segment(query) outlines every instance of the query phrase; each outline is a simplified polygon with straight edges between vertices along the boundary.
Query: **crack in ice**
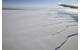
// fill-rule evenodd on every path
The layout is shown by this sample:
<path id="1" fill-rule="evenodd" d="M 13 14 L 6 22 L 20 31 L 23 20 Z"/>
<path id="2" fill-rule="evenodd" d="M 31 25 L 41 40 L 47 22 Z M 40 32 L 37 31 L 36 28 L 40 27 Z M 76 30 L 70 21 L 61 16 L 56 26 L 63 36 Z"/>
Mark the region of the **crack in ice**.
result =
<path id="1" fill-rule="evenodd" d="M 72 34 L 67 36 L 66 40 L 59 45 L 59 46 L 54 49 L 57 50 L 63 46 L 68 40 L 69 38 L 73 36 L 78 35 L 77 32 L 76 34 Z"/>

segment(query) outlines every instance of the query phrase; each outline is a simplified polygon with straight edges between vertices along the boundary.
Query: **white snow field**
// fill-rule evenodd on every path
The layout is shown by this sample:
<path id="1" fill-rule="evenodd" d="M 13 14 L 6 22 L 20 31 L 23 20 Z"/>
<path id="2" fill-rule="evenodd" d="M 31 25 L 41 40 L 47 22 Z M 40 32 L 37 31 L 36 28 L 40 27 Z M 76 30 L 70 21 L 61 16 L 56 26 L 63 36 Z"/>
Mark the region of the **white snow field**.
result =
<path id="1" fill-rule="evenodd" d="M 77 41 L 79 40 L 77 40 L 78 38 L 77 39 L 78 29 L 76 28 L 78 28 L 77 24 L 78 25 L 77 17 L 78 19 L 77 15 L 77 11 L 76 13 L 73 11 L 76 11 L 69 8 L 66 9 L 49 9 L 33 10 L 3 10 L 3 17 L 2 15 L 3 23 L 3 30 L 2 28 L 3 32 L 2 30 L 3 38 L 3 50 L 78 50 L 77 46 L 78 47 Z"/>

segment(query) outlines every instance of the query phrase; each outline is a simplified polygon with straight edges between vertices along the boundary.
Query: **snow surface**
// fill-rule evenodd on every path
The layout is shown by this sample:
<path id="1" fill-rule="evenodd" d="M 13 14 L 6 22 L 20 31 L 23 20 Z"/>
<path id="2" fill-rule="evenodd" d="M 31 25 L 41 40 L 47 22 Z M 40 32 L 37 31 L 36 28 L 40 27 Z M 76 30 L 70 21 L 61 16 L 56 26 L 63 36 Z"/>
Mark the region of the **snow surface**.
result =
<path id="1" fill-rule="evenodd" d="M 56 48 L 62 43 L 65 41 L 67 36 L 69 35 L 78 33 L 77 26 L 78 28 L 77 23 L 77 13 L 74 13 L 74 10 L 70 9 L 73 11 L 71 12 L 67 10 L 71 10 L 69 9 L 42 9 L 40 10 L 3 10 L 3 32 L 2 30 L 3 36 L 3 50 L 75 50 L 79 49 L 77 47 L 78 43 L 77 45 L 77 35 L 69 38 L 67 42 L 61 47 L 58 49 L 54 49 Z"/>

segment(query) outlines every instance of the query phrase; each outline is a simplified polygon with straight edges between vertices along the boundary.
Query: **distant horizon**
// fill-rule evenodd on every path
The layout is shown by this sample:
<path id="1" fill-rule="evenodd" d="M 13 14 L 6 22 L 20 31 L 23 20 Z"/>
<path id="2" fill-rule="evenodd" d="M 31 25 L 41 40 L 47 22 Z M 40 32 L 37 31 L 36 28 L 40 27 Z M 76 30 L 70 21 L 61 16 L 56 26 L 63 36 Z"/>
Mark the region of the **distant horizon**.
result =
<path id="1" fill-rule="evenodd" d="M 66 0 L 3 0 L 2 3 L 3 1 L 2 5 L 3 3 L 3 7 L 12 7 L 10 8 L 15 7 L 20 7 L 18 8 L 25 7 L 49 7 L 47 6 L 51 7 L 49 6 L 55 6 L 56 8 L 56 5 L 60 3 L 67 4 L 71 4 L 75 5 L 78 4 L 78 0 L 68 0 L 70 1 Z"/>

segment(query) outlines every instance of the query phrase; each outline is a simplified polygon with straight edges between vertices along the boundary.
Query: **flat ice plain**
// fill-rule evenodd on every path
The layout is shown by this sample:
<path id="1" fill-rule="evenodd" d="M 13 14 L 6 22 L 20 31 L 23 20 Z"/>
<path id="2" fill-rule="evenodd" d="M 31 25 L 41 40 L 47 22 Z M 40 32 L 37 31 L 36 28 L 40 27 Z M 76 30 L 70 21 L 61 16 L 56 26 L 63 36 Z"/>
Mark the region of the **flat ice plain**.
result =
<path id="1" fill-rule="evenodd" d="M 60 8 L 62 9 L 56 8 L 58 9 L 47 9 L 31 10 L 3 10 L 3 18 L 2 16 L 3 22 L 3 30 L 2 28 L 3 32 L 2 30 L 3 36 L 3 50 L 78 50 L 78 43 L 77 45 L 78 41 L 77 43 L 78 39 L 77 36 L 78 32 L 78 28 L 77 30 L 78 26 L 77 27 L 78 23 L 78 19 L 77 12 L 75 13 L 73 12 L 75 11 L 69 8 L 65 9 L 66 8 Z"/>

